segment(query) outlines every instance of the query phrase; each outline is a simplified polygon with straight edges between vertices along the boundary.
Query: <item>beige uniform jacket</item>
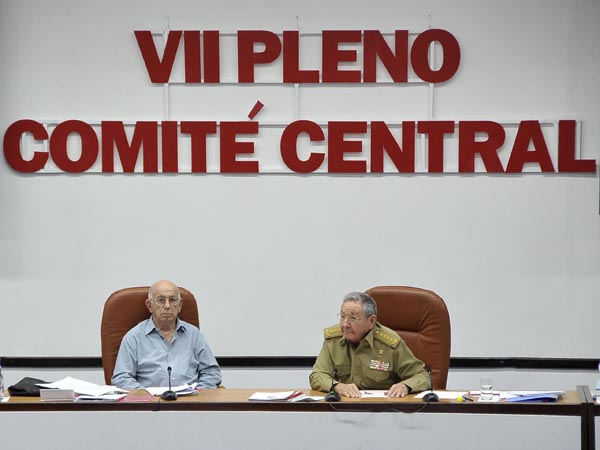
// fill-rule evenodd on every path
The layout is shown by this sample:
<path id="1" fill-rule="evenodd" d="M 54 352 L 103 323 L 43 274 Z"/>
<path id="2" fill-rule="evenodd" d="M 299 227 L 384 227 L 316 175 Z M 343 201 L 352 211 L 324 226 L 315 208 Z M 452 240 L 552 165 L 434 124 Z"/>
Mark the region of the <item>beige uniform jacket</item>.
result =
<path id="1" fill-rule="evenodd" d="M 324 330 L 325 338 L 322 349 L 314 365 L 310 378 L 311 389 L 328 392 L 332 385 L 333 369 L 337 369 L 335 384 L 339 382 L 347 384 L 352 383 L 356 384 L 359 389 L 387 389 L 398 382 L 402 382 L 414 392 L 429 389 L 430 381 L 423 362 L 417 359 L 397 333 L 377 322 L 374 327 L 363 339 L 356 348 L 342 337 L 342 331 L 339 324 Z"/>

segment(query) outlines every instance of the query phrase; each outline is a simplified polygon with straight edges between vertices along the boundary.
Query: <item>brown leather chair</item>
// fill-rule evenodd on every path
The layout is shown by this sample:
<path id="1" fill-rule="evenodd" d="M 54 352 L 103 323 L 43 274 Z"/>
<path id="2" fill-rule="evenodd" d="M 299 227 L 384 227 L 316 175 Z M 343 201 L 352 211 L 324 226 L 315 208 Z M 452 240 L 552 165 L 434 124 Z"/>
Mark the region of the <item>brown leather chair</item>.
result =
<path id="1" fill-rule="evenodd" d="M 132 287 L 119 290 L 110 295 L 105 303 L 101 325 L 102 362 L 106 384 L 110 384 L 119 348 L 123 337 L 129 330 L 140 322 L 151 316 L 144 302 L 148 297 L 149 286 L 143 287 Z M 193 294 L 186 289 L 179 287 L 180 293 L 183 301 L 179 318 L 194 325 L 199 327 L 199 318 L 197 304 Z"/>
<path id="2" fill-rule="evenodd" d="M 447 308 L 441 297 L 431 291 L 419 288 L 400 286 L 381 286 L 372 288 L 365 292 L 376 301 L 378 308 L 378 321 L 397 332 L 402 338 L 417 358 L 424 362 L 432 371 L 432 383 L 434 389 L 446 389 L 450 357 L 451 337 L 449 316 Z"/>

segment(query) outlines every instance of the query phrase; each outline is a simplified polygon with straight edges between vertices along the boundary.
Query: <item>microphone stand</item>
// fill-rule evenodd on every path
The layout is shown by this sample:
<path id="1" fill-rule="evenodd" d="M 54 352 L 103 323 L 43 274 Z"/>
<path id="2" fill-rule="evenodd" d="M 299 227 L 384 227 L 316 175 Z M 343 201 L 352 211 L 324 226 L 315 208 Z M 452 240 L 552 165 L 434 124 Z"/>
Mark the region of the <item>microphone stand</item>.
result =
<path id="1" fill-rule="evenodd" d="M 428 375 L 430 380 L 430 387 L 431 391 L 424 395 L 423 400 L 424 402 L 428 403 L 435 402 L 439 402 L 439 397 L 433 390 L 432 378 L 431 369 L 427 368 Z"/>
<path id="2" fill-rule="evenodd" d="M 336 392 L 334 390 L 334 383 L 337 373 L 337 368 L 334 368 L 333 373 L 331 387 L 329 393 L 326 395 L 324 400 L 328 402 L 339 402 L 340 400 L 340 395 Z"/>
<path id="3" fill-rule="evenodd" d="M 167 368 L 168 374 L 168 385 L 169 389 L 161 394 L 161 399 L 168 401 L 173 401 L 177 399 L 177 395 L 173 390 L 172 392 L 171 379 L 171 372 L 172 370 L 170 366 Z"/>

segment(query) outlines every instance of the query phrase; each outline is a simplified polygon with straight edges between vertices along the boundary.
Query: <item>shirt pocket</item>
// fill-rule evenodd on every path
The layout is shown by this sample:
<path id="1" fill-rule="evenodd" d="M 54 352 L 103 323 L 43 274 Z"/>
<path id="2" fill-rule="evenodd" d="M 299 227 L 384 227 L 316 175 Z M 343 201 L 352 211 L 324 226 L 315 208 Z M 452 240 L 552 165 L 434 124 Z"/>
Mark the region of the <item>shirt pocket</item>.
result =
<path id="1" fill-rule="evenodd" d="M 384 359 L 376 359 L 374 364 L 389 364 L 387 368 L 381 367 L 379 369 L 375 367 L 367 367 L 365 375 L 369 381 L 370 388 L 386 389 L 388 388 L 397 381 L 397 377 L 393 370 L 392 366 L 391 361 Z M 371 364 L 371 361 L 368 363 Z"/>
<path id="2" fill-rule="evenodd" d="M 390 377 L 391 373 L 387 370 L 381 370 L 373 369 L 369 368 L 367 372 L 367 376 L 372 380 L 378 383 L 386 381 L 391 378 Z"/>

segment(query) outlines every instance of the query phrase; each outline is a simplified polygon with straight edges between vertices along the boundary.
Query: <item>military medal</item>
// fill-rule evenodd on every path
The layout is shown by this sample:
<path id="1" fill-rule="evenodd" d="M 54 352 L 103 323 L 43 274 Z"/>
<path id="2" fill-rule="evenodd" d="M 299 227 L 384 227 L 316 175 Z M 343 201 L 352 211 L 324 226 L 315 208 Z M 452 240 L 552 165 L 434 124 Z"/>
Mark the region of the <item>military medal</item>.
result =
<path id="1" fill-rule="evenodd" d="M 389 371 L 390 363 L 379 360 L 370 360 L 370 369 L 372 369 L 380 371 Z"/>

